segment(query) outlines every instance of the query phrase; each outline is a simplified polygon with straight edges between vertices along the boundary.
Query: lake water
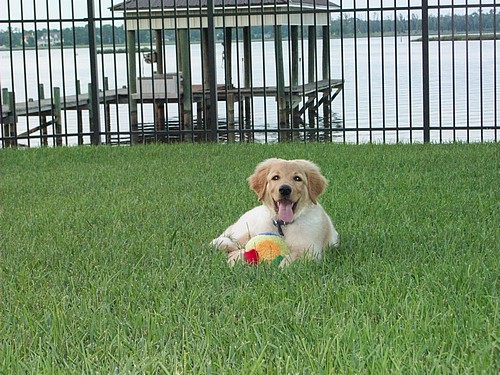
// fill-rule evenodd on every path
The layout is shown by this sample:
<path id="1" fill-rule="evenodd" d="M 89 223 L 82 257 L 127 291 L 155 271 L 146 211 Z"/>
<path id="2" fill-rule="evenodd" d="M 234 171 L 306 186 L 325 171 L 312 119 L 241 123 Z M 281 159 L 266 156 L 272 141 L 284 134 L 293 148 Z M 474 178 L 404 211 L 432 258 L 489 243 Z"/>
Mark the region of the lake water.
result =
<path id="1" fill-rule="evenodd" d="M 346 130 L 337 132 L 337 141 L 366 142 L 422 141 L 422 131 L 410 129 L 423 126 L 422 65 L 421 42 L 412 41 L 407 37 L 340 39 L 332 40 L 330 48 L 331 78 L 343 78 L 345 82 L 344 91 L 331 103 L 337 125 Z M 500 136 L 500 48 L 497 41 L 482 41 L 430 42 L 430 115 L 433 141 L 462 140 L 466 141 L 497 140 Z M 48 98 L 51 87 L 61 87 L 62 94 L 75 95 L 76 80 L 80 80 L 82 91 L 86 91 L 90 77 L 89 54 L 87 49 L 77 49 L 76 57 L 72 49 L 55 50 L 47 51 L 0 51 L 0 87 L 15 90 L 17 103 L 38 97 L 38 83 L 44 83 Z M 275 86 L 276 70 L 273 41 L 252 42 L 252 73 L 254 86 Z M 108 77 L 110 89 L 127 85 L 126 54 L 105 54 L 98 56 L 101 82 L 103 76 Z M 256 128 L 277 129 L 277 103 L 273 97 L 254 98 L 252 120 Z M 243 85 L 243 45 L 233 44 L 233 85 Z M 121 105 L 117 108 L 111 106 L 112 130 L 128 131 L 128 105 Z M 202 81 L 200 45 L 196 44 L 191 47 L 192 74 L 194 84 Z M 224 82 L 223 46 L 217 43 L 216 56 L 218 83 Z M 167 45 L 165 63 L 167 72 L 176 72 L 175 46 Z M 300 79 L 307 74 L 307 41 L 299 42 L 301 65 Z M 63 126 L 70 134 L 76 131 L 76 113 L 67 111 L 63 119 Z M 139 118 L 142 123 L 154 122 L 152 107 L 144 104 L 140 109 Z M 152 76 L 152 66 L 144 63 L 142 56 L 138 56 L 138 76 Z M 322 43 L 318 41 L 318 55 L 316 69 L 321 77 Z M 177 106 L 169 105 L 169 118 L 177 118 Z M 289 44 L 287 40 L 283 44 L 284 60 L 288 61 Z M 27 128 L 25 118 L 19 118 L 19 134 Z M 225 103 L 219 102 L 219 118 L 225 118 Z M 65 138 L 69 144 L 76 144 L 76 136 Z M 289 65 L 285 62 L 285 77 L 288 82 Z M 30 128 L 37 125 L 35 118 L 30 118 Z M 36 146 L 38 140 L 31 140 L 29 145 Z M 490 129 L 478 130 L 482 126 Z M 84 126 L 88 130 L 88 120 Z"/>

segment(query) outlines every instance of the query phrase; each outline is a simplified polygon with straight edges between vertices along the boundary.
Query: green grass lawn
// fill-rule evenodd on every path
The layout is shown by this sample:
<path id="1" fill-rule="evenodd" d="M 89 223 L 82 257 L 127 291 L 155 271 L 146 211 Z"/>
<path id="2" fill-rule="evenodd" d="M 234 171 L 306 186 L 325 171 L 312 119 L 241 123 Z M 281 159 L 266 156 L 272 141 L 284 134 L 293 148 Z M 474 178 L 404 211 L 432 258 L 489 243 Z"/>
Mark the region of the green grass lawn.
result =
<path id="1" fill-rule="evenodd" d="M 342 145 L 314 144 L 242 145 L 205 145 L 182 144 L 161 146 L 64 148 L 0 151 L 0 373 L 31 373 L 308 374 L 474 374 L 499 372 L 498 290 L 499 260 L 499 148 L 497 144 L 447 145 Z M 273 156 L 314 160 L 331 183 L 320 199 L 341 235 L 341 247 L 328 251 L 322 263 L 300 261 L 283 270 L 270 266 L 227 268 L 224 255 L 207 244 L 257 201 L 245 180 L 259 161 Z"/>

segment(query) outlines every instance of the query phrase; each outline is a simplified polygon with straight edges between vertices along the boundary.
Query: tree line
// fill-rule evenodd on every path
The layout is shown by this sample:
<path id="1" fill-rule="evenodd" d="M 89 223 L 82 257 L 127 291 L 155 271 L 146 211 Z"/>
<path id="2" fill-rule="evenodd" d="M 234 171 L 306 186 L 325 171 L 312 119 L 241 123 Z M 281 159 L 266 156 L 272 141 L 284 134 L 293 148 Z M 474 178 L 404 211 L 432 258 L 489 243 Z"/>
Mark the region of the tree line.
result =
<path id="1" fill-rule="evenodd" d="M 380 13 L 371 13 L 369 20 L 358 17 L 353 17 L 352 13 L 343 15 L 331 21 L 329 29 L 331 37 L 348 37 L 372 35 L 399 35 L 418 34 L 421 30 L 422 21 L 415 13 L 410 16 L 400 14 L 395 18 L 380 19 Z M 52 46 L 61 45 L 67 46 L 88 45 L 88 26 L 76 26 L 59 29 L 50 29 L 24 30 L 18 27 L 12 27 L 0 32 L 0 45 L 7 48 L 34 47 L 43 40 Z M 492 9 L 488 12 L 476 12 L 460 15 L 431 15 L 428 20 L 430 34 L 472 33 L 487 33 L 500 32 L 500 15 Z M 97 45 L 124 45 L 126 41 L 126 31 L 124 26 L 103 25 L 96 30 Z M 251 34 L 253 39 L 272 38 L 274 31 L 272 26 L 256 26 L 251 28 Z M 153 41 L 155 33 L 145 30 L 138 33 L 137 37 L 141 44 L 147 45 Z M 171 30 L 164 30 L 164 41 L 175 41 L 175 32 Z M 200 30 L 192 29 L 190 36 L 191 40 L 195 42 L 200 40 Z M 222 30 L 217 30 L 216 36 L 219 42 L 223 40 Z M 288 28 L 283 27 L 282 32 L 287 38 Z M 307 28 L 301 33 L 301 37 L 307 37 Z"/>

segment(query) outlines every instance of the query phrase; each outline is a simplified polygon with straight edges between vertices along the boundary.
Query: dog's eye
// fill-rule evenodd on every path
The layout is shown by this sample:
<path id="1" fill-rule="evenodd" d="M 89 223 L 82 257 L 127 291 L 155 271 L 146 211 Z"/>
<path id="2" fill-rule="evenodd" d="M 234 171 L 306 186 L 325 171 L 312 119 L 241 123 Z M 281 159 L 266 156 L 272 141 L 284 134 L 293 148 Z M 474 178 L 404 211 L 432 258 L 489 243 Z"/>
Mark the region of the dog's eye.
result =
<path id="1" fill-rule="evenodd" d="M 279 180 L 280 177 L 277 175 L 276 175 L 272 177 L 272 180 L 276 180 L 274 181 Z"/>
<path id="2" fill-rule="evenodd" d="M 296 176 L 295 175 L 294 180 L 298 182 L 302 181 L 302 178 L 300 176 Z"/>

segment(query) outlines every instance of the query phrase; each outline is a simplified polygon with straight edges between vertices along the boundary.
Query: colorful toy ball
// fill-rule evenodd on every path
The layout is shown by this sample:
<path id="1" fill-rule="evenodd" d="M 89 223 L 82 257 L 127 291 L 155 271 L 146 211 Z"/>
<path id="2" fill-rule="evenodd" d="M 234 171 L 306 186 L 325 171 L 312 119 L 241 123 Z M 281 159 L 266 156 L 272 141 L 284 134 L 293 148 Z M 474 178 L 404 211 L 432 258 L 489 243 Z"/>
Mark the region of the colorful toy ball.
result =
<path id="1" fill-rule="evenodd" d="M 245 261 L 250 264 L 255 265 L 263 261 L 271 262 L 274 264 L 279 265 L 284 256 L 288 255 L 290 252 L 283 238 L 278 233 L 262 233 L 255 236 L 249 240 L 245 247 L 245 254 L 244 252 Z"/>

